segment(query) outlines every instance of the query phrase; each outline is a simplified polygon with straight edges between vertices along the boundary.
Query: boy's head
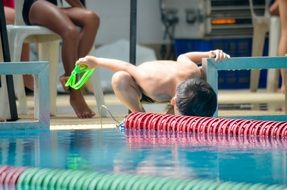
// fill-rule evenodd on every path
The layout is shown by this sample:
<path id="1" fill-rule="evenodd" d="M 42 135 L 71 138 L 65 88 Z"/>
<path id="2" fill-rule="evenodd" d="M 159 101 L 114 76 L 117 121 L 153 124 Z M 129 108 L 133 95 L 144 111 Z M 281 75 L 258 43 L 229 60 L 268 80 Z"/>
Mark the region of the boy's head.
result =
<path id="1" fill-rule="evenodd" d="M 214 113 L 217 107 L 217 96 L 213 89 L 212 88 L 206 81 L 199 79 L 189 79 L 185 81 L 184 81 L 178 85 L 176 91 L 175 104 L 175 108 L 179 114 L 183 115 L 196 116 L 213 116 Z"/>

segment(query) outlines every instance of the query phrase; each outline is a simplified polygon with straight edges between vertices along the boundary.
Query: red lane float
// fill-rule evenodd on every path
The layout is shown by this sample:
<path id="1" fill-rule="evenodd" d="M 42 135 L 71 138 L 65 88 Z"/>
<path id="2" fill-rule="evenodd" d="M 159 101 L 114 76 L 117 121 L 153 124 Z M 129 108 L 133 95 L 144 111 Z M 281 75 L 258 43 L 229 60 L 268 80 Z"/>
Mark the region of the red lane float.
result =
<path id="1" fill-rule="evenodd" d="M 266 121 L 256 120 L 238 119 L 216 118 L 206 117 L 188 116 L 174 115 L 154 113 L 144 113 L 139 112 L 135 113 L 132 113 L 127 116 L 124 121 L 124 125 L 126 129 L 151 130 L 173 132 L 198 133 L 223 135 L 234 136 L 252 136 L 268 138 L 274 138 L 283 139 L 287 138 L 287 122 Z"/>
<path id="2" fill-rule="evenodd" d="M 237 136 L 221 135 L 202 133 L 204 134 L 194 133 L 184 133 L 172 132 L 170 133 L 162 131 L 146 130 L 136 130 L 126 129 L 125 132 L 126 142 L 128 143 L 130 148 L 135 149 L 146 147 L 170 147 L 174 145 L 182 147 L 205 147 L 214 146 L 226 149 L 255 149 L 268 149 L 287 150 L 287 141 L 282 139 L 258 137 L 256 136 Z"/>
<path id="3" fill-rule="evenodd" d="M 17 181 L 19 177 L 26 169 L 25 167 L 17 167 L 5 166 L 1 166 L 0 169 L 0 189 L 7 189 L 12 190 L 16 189 L 16 187 Z"/>

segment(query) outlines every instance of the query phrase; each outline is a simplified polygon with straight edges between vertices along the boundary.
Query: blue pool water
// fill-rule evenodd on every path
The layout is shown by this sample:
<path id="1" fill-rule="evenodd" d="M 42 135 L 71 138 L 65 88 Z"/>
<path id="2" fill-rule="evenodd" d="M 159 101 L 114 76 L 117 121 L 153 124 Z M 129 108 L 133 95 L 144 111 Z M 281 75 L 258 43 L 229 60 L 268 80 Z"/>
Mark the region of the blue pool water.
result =
<path id="1" fill-rule="evenodd" d="M 206 179 L 239 182 L 273 184 L 287 185 L 287 141 L 273 141 L 266 139 L 248 138 L 250 139 L 230 138 L 213 136 L 177 134 L 155 134 L 144 132 L 125 131 L 126 133 L 119 132 L 117 129 L 101 129 L 97 130 L 71 130 L 34 133 L 8 134 L 0 134 L 0 164 L 3 165 L 69 169 L 86 169 L 100 172 L 132 174 L 136 174 L 154 176 L 167 176 L 175 178 L 183 178 Z"/>

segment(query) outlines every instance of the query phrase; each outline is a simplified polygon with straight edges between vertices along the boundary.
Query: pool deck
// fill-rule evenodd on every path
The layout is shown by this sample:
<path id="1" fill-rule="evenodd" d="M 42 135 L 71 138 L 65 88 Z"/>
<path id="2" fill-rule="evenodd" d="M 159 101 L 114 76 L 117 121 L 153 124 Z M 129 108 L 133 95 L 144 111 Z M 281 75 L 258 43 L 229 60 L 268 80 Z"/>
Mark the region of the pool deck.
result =
<path id="1" fill-rule="evenodd" d="M 69 103 L 69 95 L 62 94 L 57 96 L 57 112 L 56 116 L 51 116 L 51 124 L 50 129 L 53 130 L 78 129 L 83 129 L 106 128 L 115 128 L 117 124 L 123 120 L 126 115 L 128 115 L 128 109 L 123 106 L 116 97 L 112 94 L 105 94 L 105 103 L 110 113 L 108 113 L 106 118 L 101 118 L 97 112 L 96 101 L 93 95 L 85 95 L 85 99 L 87 103 L 90 107 L 92 109 L 96 112 L 96 116 L 92 118 L 88 119 L 81 119 L 77 118 L 72 108 Z M 32 118 L 33 114 L 34 108 L 33 96 L 28 96 L 28 115 L 23 115 L 19 114 L 19 117 L 26 119 Z M 147 111 L 158 112 L 164 112 L 166 104 L 146 104 L 145 107 Z M 112 115 L 114 118 L 113 120 Z"/>
<path id="2" fill-rule="evenodd" d="M 218 97 L 219 105 L 219 116 L 256 115 L 260 115 L 285 114 L 280 107 L 284 102 L 284 95 L 280 93 L 267 93 L 264 91 L 260 91 L 256 93 L 251 93 L 247 90 L 221 90 Z M 51 116 L 51 124 L 50 129 L 53 130 L 80 129 L 110 128 L 115 128 L 117 123 L 123 120 L 128 113 L 128 111 L 113 94 L 105 94 L 105 102 L 113 117 L 118 121 L 116 121 L 108 114 L 108 118 L 101 118 L 98 113 L 94 118 L 88 119 L 78 119 L 69 104 L 69 95 L 57 95 L 57 116 Z M 155 104 L 144 104 L 146 111 L 162 113 L 164 112 L 166 105 L 165 103 L 157 103 Z M 19 115 L 22 118 L 31 117 L 34 109 L 33 96 L 28 96 L 28 108 L 29 106 L 28 116 Z M 97 110 L 96 105 L 96 101 L 93 95 L 85 95 L 85 98 L 89 106 L 95 111 Z M 267 104 L 272 106 L 272 109 L 266 109 Z"/>

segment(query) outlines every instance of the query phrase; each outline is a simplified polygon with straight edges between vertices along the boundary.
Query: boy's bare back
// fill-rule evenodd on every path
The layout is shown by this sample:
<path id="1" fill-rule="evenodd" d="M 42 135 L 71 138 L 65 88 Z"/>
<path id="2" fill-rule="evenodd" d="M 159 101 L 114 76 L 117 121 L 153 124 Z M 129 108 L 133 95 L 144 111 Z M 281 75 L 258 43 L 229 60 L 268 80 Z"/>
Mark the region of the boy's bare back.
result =
<path id="1" fill-rule="evenodd" d="M 181 63 L 174 61 L 162 60 L 164 61 L 156 61 L 146 62 L 141 64 L 135 68 L 137 72 L 131 71 L 129 72 L 135 80 L 142 90 L 145 95 L 148 96 L 154 100 L 159 102 L 168 101 L 175 95 L 176 87 L 181 81 L 192 78 L 200 78 L 200 68 L 194 63 L 185 64 L 187 63 Z"/>

